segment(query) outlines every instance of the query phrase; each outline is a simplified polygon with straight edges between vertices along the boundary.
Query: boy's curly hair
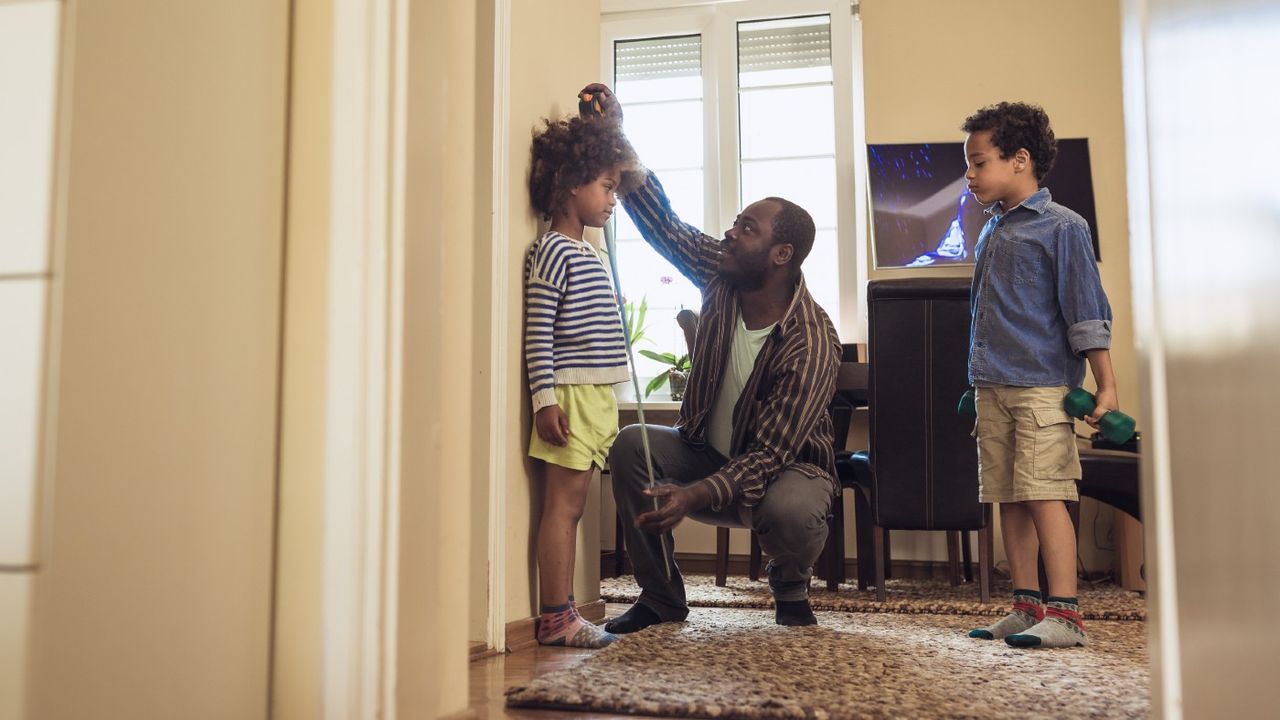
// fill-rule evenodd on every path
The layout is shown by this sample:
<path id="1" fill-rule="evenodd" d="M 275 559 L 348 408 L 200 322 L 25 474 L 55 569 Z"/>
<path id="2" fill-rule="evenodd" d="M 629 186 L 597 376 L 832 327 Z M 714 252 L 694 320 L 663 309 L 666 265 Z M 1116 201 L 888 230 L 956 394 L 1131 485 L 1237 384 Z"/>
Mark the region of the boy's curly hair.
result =
<path id="1" fill-rule="evenodd" d="M 566 120 L 545 120 L 545 127 L 535 132 L 532 143 L 529 188 L 533 206 L 545 220 L 551 220 L 556 213 L 564 211 L 571 190 L 595 180 L 603 173 L 615 167 L 621 167 L 621 183 L 615 192 L 624 195 L 639 186 L 641 168 L 637 156 L 618 123 L 602 119 L 574 117 Z"/>
<path id="2" fill-rule="evenodd" d="M 966 133 L 991 130 L 992 144 L 999 148 L 1002 159 L 1010 158 L 1019 148 L 1026 148 L 1033 162 L 1037 181 L 1043 181 L 1052 168 L 1057 154 L 1056 139 L 1047 114 L 1040 106 L 1018 102 L 1003 102 L 980 109 L 967 118 L 961 128 Z"/>

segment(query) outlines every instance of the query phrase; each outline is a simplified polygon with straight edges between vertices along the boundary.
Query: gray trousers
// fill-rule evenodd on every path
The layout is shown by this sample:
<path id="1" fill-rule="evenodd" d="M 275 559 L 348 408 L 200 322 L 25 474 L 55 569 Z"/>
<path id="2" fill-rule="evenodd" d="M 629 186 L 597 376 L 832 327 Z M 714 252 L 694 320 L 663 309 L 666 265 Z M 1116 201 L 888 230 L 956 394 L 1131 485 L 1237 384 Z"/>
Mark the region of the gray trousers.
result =
<path id="1" fill-rule="evenodd" d="M 812 478 L 800 472 L 788 470 L 779 474 L 767 487 L 762 501 L 752 508 L 733 502 L 717 512 L 707 507 L 690 515 L 693 519 L 716 526 L 750 528 L 756 531 L 762 551 L 770 557 L 767 569 L 770 587 L 777 600 L 805 600 L 813 565 L 824 547 L 828 531 L 827 520 L 833 498 L 829 483 L 821 478 Z M 635 517 L 653 509 L 653 499 L 643 494 L 648 478 L 639 424 L 622 428 L 609 453 L 609 465 L 617 511 L 624 527 L 626 547 L 642 591 L 638 602 L 653 610 L 665 621 L 682 620 L 688 615 L 683 579 L 673 560 L 671 580 L 666 578 L 660 537 L 634 527 Z M 710 475 L 728 461 L 711 447 L 701 451 L 686 444 L 674 428 L 648 425 L 648 432 L 656 481 L 689 485 Z M 674 541 L 668 531 L 666 539 L 674 554 Z"/>

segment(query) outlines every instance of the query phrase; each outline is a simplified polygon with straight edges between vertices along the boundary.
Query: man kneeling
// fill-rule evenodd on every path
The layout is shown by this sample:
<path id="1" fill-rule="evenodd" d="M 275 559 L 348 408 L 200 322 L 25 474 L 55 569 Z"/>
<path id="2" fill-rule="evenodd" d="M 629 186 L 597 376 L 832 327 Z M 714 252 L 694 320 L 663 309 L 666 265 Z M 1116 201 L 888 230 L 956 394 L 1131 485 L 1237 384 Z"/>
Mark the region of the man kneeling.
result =
<path id="1" fill-rule="evenodd" d="M 657 487 L 651 490 L 639 425 L 622 429 L 609 454 L 614 495 L 641 594 L 635 606 L 605 626 L 612 633 L 630 633 L 659 622 L 684 620 L 688 613 L 682 578 L 673 561 L 668 579 L 661 536 L 672 546 L 671 530 L 686 516 L 715 525 L 754 528 L 763 551 L 769 556 L 768 575 L 780 625 L 808 625 L 817 623 L 807 599 L 812 567 L 825 544 L 829 509 L 840 488 L 834 474 L 833 429 L 828 411 L 840 362 L 840 343 L 830 319 L 808 292 L 800 266 L 814 243 L 815 226 L 808 212 L 788 200 L 772 197 L 747 205 L 720 241 L 679 220 L 655 175 L 649 172 L 640 187 L 621 199 L 644 239 L 703 291 L 702 314 L 691 355 L 692 367 L 676 427 L 649 426 L 649 441 Z M 600 98 L 607 118 L 621 123 L 621 106 L 605 86 L 596 84 L 583 89 Z"/>

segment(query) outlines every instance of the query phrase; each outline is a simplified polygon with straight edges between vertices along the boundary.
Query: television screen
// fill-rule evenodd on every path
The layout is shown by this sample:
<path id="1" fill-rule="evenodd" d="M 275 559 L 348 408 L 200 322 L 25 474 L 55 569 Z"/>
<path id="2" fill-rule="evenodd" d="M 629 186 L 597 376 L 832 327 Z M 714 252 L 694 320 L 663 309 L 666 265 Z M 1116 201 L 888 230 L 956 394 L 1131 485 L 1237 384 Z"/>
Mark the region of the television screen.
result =
<path id="1" fill-rule="evenodd" d="M 906 144 L 877 144 L 868 146 L 869 186 L 875 264 L 877 268 L 923 267 L 974 263 L 974 251 L 980 231 L 989 217 L 966 189 L 963 142 Z M 1088 223 L 1094 246 L 1095 257 L 1100 260 L 1099 245 L 1087 139 L 1058 139 L 1058 154 L 1053 168 L 1042 182 L 1050 191 L 1054 200 L 1080 214 Z"/>

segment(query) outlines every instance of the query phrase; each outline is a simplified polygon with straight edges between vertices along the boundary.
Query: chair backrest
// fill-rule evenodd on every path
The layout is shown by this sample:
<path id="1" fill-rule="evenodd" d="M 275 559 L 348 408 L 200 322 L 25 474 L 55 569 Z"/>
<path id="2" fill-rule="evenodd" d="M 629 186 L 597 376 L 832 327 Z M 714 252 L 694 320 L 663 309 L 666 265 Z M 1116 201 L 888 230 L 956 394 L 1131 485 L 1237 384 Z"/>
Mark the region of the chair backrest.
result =
<path id="1" fill-rule="evenodd" d="M 851 423 L 853 412 L 856 407 L 865 407 L 867 403 L 868 371 L 867 364 L 856 361 L 856 354 L 852 355 L 846 354 L 838 372 L 835 391 L 829 410 L 833 421 L 834 439 L 834 449 L 838 452 L 846 450 L 847 438 Z"/>
<path id="2" fill-rule="evenodd" d="M 676 318 L 677 324 L 682 330 L 686 343 L 687 350 L 691 359 L 693 350 L 697 327 L 699 322 L 699 314 L 689 309 L 683 309 L 678 312 Z"/>
<path id="3" fill-rule="evenodd" d="M 869 409 L 870 461 L 873 473 L 872 504 L 876 524 L 890 529 L 969 530 L 984 527 L 984 513 L 978 500 L 977 451 L 972 434 L 974 419 L 957 413 L 957 402 L 968 387 L 967 366 L 970 321 L 969 298 L 970 281 L 966 278 L 912 278 L 869 282 Z"/>

